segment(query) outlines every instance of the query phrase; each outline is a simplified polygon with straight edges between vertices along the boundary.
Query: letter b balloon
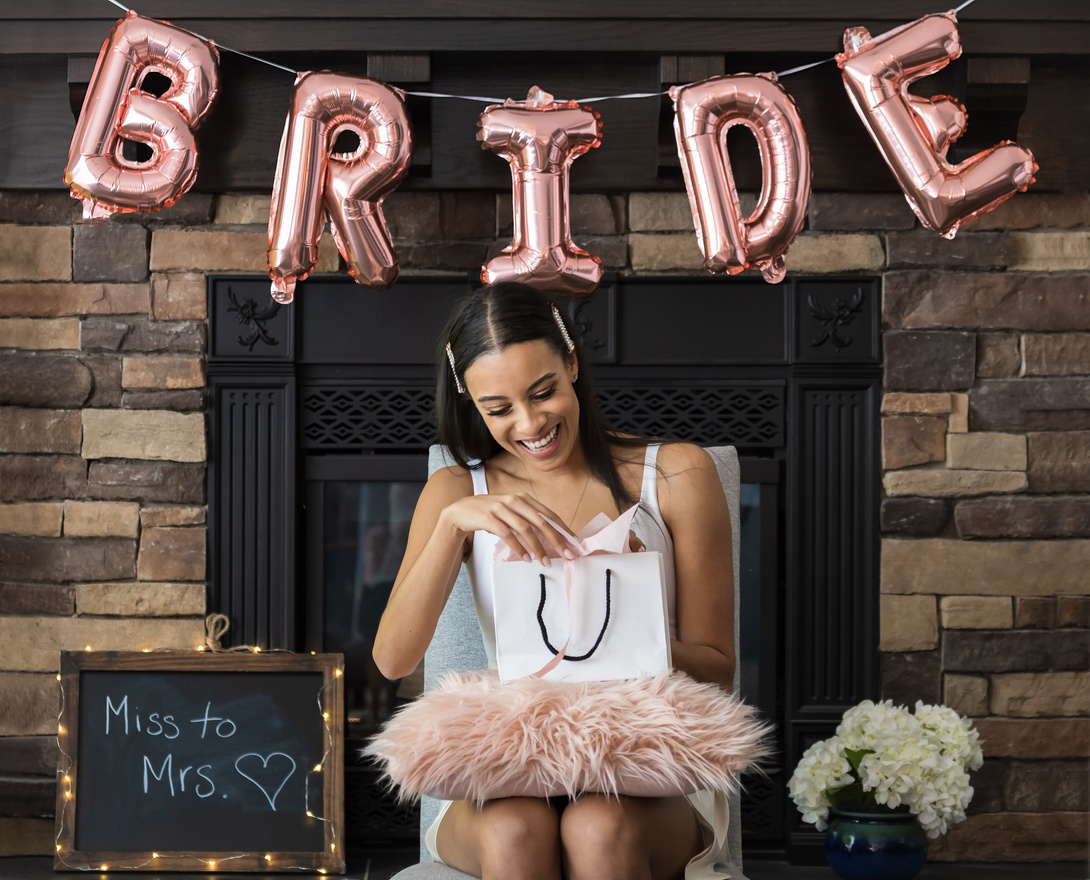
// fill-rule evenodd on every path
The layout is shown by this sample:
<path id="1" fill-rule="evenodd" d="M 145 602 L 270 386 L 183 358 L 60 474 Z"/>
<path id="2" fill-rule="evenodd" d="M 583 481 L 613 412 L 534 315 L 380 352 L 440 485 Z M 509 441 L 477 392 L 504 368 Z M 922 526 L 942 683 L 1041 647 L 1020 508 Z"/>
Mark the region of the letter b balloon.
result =
<path id="1" fill-rule="evenodd" d="M 73 197 L 82 200 L 85 218 L 104 218 L 119 212 L 153 211 L 168 207 L 192 186 L 196 178 L 198 156 L 193 130 L 197 128 L 217 97 L 218 53 L 212 44 L 182 29 L 129 12 L 114 28 L 101 50 L 73 137 L 65 177 Z M 142 142 L 152 149 L 152 157 L 144 162 L 123 157 L 124 140 Z M 170 88 L 158 97 L 142 88 L 147 73 L 156 72 L 170 79 Z"/>

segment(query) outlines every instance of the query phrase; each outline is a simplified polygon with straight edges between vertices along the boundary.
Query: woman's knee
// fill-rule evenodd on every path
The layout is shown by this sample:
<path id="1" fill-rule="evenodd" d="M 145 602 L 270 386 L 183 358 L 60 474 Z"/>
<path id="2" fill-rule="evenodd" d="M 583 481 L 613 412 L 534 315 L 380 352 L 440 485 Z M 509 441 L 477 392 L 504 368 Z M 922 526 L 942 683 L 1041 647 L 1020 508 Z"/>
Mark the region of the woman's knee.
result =
<path id="1" fill-rule="evenodd" d="M 625 800 L 598 795 L 585 795 L 569 805 L 562 815 L 560 827 L 562 855 L 567 875 L 574 880 L 591 877 L 603 880 L 610 877 L 635 878 L 647 876 L 649 860 L 639 817 Z"/>
<path id="2" fill-rule="evenodd" d="M 480 852 L 481 865 L 486 875 L 502 872 L 505 876 L 558 876 L 559 862 L 559 818 L 556 812 L 546 801 L 526 798 L 511 798 L 486 803 L 481 811 Z"/>

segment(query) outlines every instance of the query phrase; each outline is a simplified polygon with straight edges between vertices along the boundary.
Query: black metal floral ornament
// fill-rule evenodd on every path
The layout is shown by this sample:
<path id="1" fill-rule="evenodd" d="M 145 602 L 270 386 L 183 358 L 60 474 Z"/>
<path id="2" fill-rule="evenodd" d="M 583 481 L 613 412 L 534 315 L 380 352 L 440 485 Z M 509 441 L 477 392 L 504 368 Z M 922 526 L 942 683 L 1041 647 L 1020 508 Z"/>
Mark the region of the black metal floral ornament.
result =
<path id="1" fill-rule="evenodd" d="M 228 288 L 227 296 L 233 305 L 226 310 L 238 314 L 237 323 L 248 327 L 249 332 L 245 334 L 240 334 L 237 338 L 238 343 L 245 346 L 252 352 L 255 344 L 259 341 L 271 346 L 275 346 L 279 344 L 277 339 L 269 335 L 265 323 L 273 318 L 281 308 L 280 304 L 274 301 L 267 305 L 262 306 L 252 298 L 247 298 L 241 305 L 232 290 Z"/>
<path id="2" fill-rule="evenodd" d="M 808 296 L 807 301 L 811 316 L 822 324 L 823 334 L 811 341 L 811 347 L 819 347 L 829 340 L 838 352 L 852 344 L 851 338 L 841 335 L 840 330 L 850 325 L 861 311 L 864 296 L 862 288 L 858 288 L 850 303 L 837 297 L 829 307 L 817 301 L 813 295 Z"/>

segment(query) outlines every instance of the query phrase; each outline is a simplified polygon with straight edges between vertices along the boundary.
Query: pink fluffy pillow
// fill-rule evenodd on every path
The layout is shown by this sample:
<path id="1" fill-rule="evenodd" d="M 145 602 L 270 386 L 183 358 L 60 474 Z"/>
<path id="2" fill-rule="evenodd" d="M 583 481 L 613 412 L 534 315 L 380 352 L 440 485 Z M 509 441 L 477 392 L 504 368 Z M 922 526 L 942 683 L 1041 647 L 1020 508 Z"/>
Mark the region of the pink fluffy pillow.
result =
<path id="1" fill-rule="evenodd" d="M 514 796 L 540 797 L 587 792 L 642 796 L 672 796 L 704 789 L 725 790 L 736 788 L 738 775 L 768 755 L 767 728 L 753 709 L 715 685 L 699 683 L 682 673 L 613 682 L 559 682 L 524 679 L 501 685 L 494 671 L 446 675 L 433 689 L 395 715 L 364 751 L 384 763 L 386 776 L 399 787 L 402 798 L 433 797 L 452 800 L 467 799 L 481 803 L 490 799 Z"/>

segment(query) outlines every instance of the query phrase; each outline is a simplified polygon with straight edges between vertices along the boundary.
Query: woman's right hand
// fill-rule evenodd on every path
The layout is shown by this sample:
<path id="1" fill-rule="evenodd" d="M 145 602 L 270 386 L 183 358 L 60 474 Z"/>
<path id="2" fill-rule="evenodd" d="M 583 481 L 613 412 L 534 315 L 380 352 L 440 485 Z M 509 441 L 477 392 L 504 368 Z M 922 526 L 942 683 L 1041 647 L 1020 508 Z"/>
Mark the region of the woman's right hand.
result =
<path id="1" fill-rule="evenodd" d="M 558 530 L 546 521 L 546 516 L 559 524 L 563 520 L 534 498 L 523 495 L 474 495 L 470 473 L 454 467 L 438 470 L 425 485 L 414 512 L 402 564 L 378 628 L 373 649 L 374 660 L 384 676 L 393 680 L 411 673 L 423 657 L 465 557 L 467 541 L 474 531 L 484 530 L 496 535 L 521 558 L 546 562 L 549 557 L 564 557 L 565 546 Z"/>
<path id="2" fill-rule="evenodd" d="M 467 537 L 475 531 L 484 530 L 496 536 L 514 553 L 525 561 L 537 561 L 547 565 L 550 558 L 573 558 L 561 533 L 549 520 L 558 524 L 562 518 L 528 494 L 514 494 L 500 495 L 488 494 L 465 496 L 448 505 L 439 517 L 444 524 Z"/>

